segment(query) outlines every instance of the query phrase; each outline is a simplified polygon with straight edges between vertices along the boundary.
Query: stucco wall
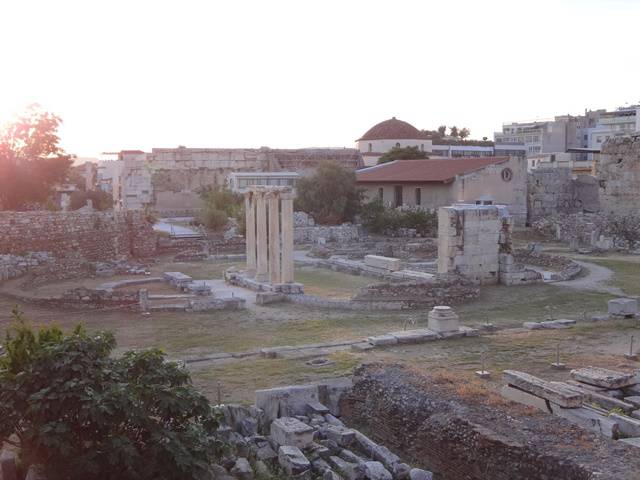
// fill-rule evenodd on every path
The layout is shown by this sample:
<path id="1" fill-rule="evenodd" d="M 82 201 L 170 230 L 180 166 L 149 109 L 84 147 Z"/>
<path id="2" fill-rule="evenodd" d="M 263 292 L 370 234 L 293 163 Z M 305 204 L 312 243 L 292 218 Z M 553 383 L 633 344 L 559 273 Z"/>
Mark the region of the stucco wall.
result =
<path id="1" fill-rule="evenodd" d="M 421 192 L 421 202 L 420 206 L 426 209 L 434 209 L 443 206 L 449 205 L 455 201 L 452 184 L 432 183 L 426 184 L 410 184 L 402 185 L 403 191 L 403 204 L 406 206 L 416 206 L 416 195 L 415 191 L 418 187 Z M 364 186 L 365 201 L 371 201 L 379 198 L 379 188 L 383 188 L 383 202 L 389 206 L 395 207 L 395 185 L 391 184 L 374 184 Z"/>

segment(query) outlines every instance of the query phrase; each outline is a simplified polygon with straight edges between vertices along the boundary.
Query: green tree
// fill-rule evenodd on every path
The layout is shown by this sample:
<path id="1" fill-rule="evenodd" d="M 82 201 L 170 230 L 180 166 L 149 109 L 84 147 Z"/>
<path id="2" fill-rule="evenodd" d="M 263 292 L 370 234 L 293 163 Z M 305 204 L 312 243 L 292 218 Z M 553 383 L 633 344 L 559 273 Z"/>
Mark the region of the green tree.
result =
<path id="1" fill-rule="evenodd" d="M 24 208 L 30 203 L 43 203 L 50 195 L 55 184 L 64 181 L 72 163 L 71 156 L 66 154 L 58 145 L 59 139 L 57 132 L 61 120 L 58 116 L 41 110 L 37 105 L 33 105 L 17 120 L 0 129 L 0 209 L 20 210 Z"/>
<path id="2" fill-rule="evenodd" d="M 450 127 L 450 136 L 454 138 L 458 138 L 459 136 L 459 131 L 457 126 L 454 126 Z"/>
<path id="3" fill-rule="evenodd" d="M 111 194 L 98 189 L 99 190 L 90 190 L 88 191 L 80 190 L 73 192 L 70 196 L 70 210 L 76 210 L 87 204 L 87 200 L 91 200 L 93 208 L 100 211 L 109 209 L 113 207 L 113 198 Z"/>
<path id="4" fill-rule="evenodd" d="M 208 401 L 192 387 L 188 373 L 175 363 L 167 361 L 158 349 L 126 352 L 120 359 L 111 357 L 115 344 L 113 334 L 105 332 L 89 335 L 79 326 L 69 336 L 54 327 L 35 332 L 18 317 L 18 323 L 5 341 L 6 354 L 0 358 L 0 441 L 19 446 L 24 467 L 36 463 L 44 465 L 46 478 L 68 480 L 81 478 L 143 480 L 160 478 L 175 479 L 213 479 L 210 464 L 218 459 L 224 446 L 212 436 L 218 426 L 217 416 Z"/>
<path id="5" fill-rule="evenodd" d="M 244 204 L 242 196 L 225 187 L 214 187 L 203 190 L 200 194 L 204 204 L 203 208 L 199 216 L 200 223 L 204 224 L 208 228 L 215 231 L 222 229 L 227 224 L 230 217 L 235 218 L 239 225 L 244 225 Z"/>
<path id="6" fill-rule="evenodd" d="M 444 125 L 442 125 L 438 127 L 437 130 L 441 137 L 443 137 L 446 135 L 446 131 L 447 127 Z"/>
<path id="7" fill-rule="evenodd" d="M 348 221 L 352 221 L 360 209 L 362 194 L 361 190 L 357 188 L 355 172 L 346 169 L 339 165 L 332 163 L 327 163 L 320 166 L 313 175 L 301 178 L 297 184 L 296 210 L 301 210 L 311 215 L 319 224 L 336 224 Z"/>
<path id="8" fill-rule="evenodd" d="M 459 131 L 459 135 L 461 139 L 465 139 L 466 138 L 470 135 L 470 131 L 468 128 L 464 127 Z"/>
<path id="9" fill-rule="evenodd" d="M 425 152 L 420 150 L 417 146 L 410 146 L 406 147 L 394 147 L 379 158 L 378 164 L 382 164 L 396 160 L 423 159 L 429 158 L 428 157 Z"/>

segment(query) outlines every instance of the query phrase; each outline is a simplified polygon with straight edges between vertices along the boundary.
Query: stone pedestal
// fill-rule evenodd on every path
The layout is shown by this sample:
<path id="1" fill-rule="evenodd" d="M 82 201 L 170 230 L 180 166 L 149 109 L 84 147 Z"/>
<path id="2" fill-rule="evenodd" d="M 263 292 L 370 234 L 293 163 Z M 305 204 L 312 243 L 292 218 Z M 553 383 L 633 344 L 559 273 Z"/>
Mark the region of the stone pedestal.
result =
<path id="1" fill-rule="evenodd" d="M 437 333 L 455 332 L 460 330 L 459 318 L 449 306 L 435 306 L 428 314 L 428 329 Z"/>

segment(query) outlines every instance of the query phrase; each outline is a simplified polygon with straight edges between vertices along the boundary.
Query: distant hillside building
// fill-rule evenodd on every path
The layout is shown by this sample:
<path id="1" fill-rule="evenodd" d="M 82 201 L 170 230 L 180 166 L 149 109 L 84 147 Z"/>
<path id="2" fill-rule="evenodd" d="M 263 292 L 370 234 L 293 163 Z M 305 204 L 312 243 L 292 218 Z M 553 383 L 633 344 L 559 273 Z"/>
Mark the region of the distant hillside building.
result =
<path id="1" fill-rule="evenodd" d="M 429 153 L 432 149 L 432 139 L 420 131 L 412 125 L 393 116 L 391 119 L 376 124 L 360 137 L 356 142 L 359 151 L 363 158 L 365 166 L 372 166 L 377 164 L 380 157 L 391 150 L 395 147 L 416 147 L 421 151 Z"/>
<path id="2" fill-rule="evenodd" d="M 381 199 L 389 207 L 418 207 L 431 210 L 457 203 L 467 203 L 485 205 L 497 204 L 506 205 L 518 224 L 523 225 L 526 221 L 526 185 L 527 177 L 526 160 L 522 157 L 479 157 L 415 160 L 399 160 L 358 170 L 356 176 L 358 186 L 362 187 L 367 200 Z"/>

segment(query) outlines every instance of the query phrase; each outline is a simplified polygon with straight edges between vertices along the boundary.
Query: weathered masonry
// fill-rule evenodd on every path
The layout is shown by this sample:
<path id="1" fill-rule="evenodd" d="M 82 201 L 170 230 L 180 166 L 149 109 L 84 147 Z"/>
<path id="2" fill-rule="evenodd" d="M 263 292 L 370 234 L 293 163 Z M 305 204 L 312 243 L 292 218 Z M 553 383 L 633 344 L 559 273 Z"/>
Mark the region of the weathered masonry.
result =
<path id="1" fill-rule="evenodd" d="M 621 215 L 637 215 L 640 202 L 640 135 L 629 137 L 615 138 L 608 141 L 603 145 L 601 159 L 598 169 L 598 178 L 600 190 L 600 198 L 603 213 Z"/>
<path id="2" fill-rule="evenodd" d="M 29 252 L 44 251 L 49 252 L 56 257 L 81 256 L 90 261 L 109 260 L 119 257 L 150 257 L 156 252 L 155 236 L 151 225 L 143 212 L 39 212 L 0 212 L 0 254 L 10 254 L 21 255 Z"/>

